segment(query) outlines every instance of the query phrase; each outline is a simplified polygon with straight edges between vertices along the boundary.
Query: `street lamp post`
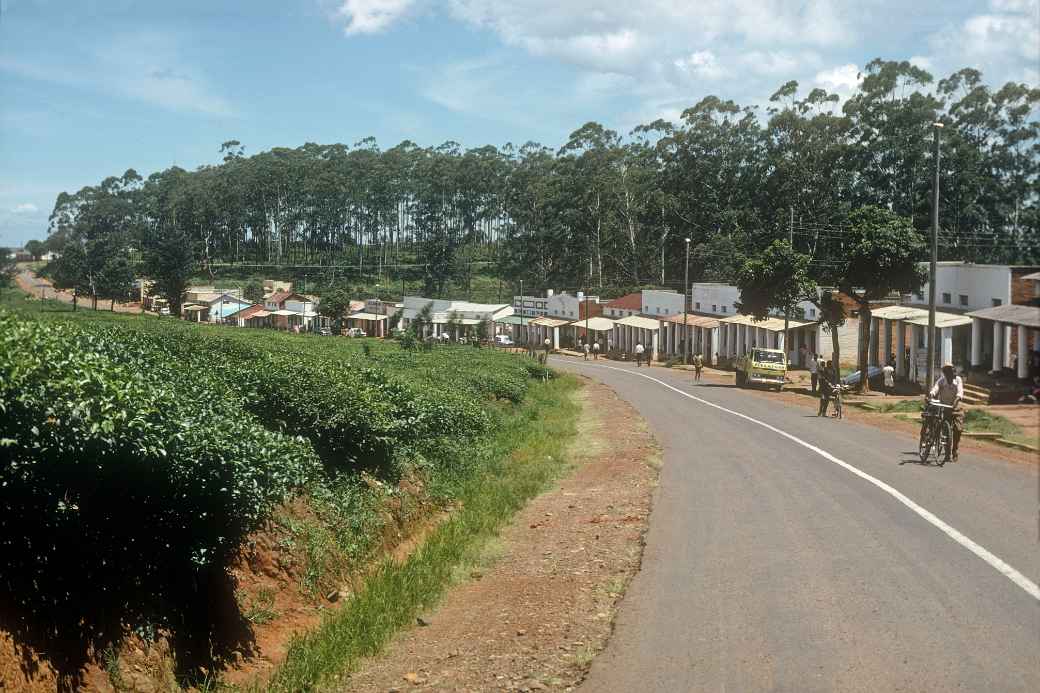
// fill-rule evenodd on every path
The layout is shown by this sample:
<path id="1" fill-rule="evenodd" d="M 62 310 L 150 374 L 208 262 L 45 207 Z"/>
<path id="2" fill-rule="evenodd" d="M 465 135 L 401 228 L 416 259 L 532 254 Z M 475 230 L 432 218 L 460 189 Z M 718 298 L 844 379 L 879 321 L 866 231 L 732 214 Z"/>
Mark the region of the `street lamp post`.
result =
<path id="1" fill-rule="evenodd" d="M 929 301 L 928 332 L 926 336 L 927 357 L 926 374 L 926 389 L 932 387 L 935 355 L 936 291 L 936 272 L 938 248 L 939 200 L 940 165 L 940 135 L 943 124 L 939 122 L 933 122 L 934 142 L 934 171 L 933 194 L 932 223 L 931 255 L 929 267 Z"/>
<path id="2" fill-rule="evenodd" d="M 689 364 L 690 340 L 688 334 L 688 303 L 690 288 L 688 279 L 689 277 L 689 257 L 690 243 L 691 239 L 687 237 L 685 240 L 685 263 L 684 286 L 684 310 L 683 333 L 684 355 L 683 353 L 684 364 Z"/>

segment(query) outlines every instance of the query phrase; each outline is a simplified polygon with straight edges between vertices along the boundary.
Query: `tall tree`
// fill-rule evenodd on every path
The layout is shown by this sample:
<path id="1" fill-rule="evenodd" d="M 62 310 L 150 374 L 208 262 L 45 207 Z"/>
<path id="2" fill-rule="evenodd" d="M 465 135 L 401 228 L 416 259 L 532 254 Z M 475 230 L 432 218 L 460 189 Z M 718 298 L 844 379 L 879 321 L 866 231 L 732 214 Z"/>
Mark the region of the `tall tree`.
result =
<path id="1" fill-rule="evenodd" d="M 857 209 L 849 216 L 847 229 L 843 236 L 830 244 L 827 255 L 828 266 L 821 272 L 827 284 L 834 286 L 857 303 L 859 323 L 858 366 L 861 375 L 858 389 L 862 392 L 869 390 L 867 365 L 870 339 L 871 303 L 884 299 L 893 294 L 909 294 L 919 290 L 925 278 L 919 262 L 924 257 L 926 244 L 922 235 L 915 230 L 908 219 L 886 209 L 868 206 Z"/>

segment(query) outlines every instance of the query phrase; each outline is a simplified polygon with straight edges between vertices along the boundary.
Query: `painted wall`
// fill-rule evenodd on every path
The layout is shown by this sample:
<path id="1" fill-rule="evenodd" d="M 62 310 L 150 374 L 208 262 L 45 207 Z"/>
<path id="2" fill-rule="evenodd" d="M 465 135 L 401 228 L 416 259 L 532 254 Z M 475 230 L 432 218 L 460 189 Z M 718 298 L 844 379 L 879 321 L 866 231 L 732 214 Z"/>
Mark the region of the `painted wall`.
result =
<path id="1" fill-rule="evenodd" d="M 977 265 L 965 263 L 938 263 L 936 274 L 936 304 L 938 310 L 949 312 L 966 312 L 992 307 L 995 299 L 999 299 L 1001 305 L 1011 304 L 1011 268 L 1003 265 Z M 928 306 L 929 285 L 927 281 L 919 293 L 911 295 L 906 303 L 910 305 L 921 306 Z M 929 263 L 920 263 L 926 271 Z"/>

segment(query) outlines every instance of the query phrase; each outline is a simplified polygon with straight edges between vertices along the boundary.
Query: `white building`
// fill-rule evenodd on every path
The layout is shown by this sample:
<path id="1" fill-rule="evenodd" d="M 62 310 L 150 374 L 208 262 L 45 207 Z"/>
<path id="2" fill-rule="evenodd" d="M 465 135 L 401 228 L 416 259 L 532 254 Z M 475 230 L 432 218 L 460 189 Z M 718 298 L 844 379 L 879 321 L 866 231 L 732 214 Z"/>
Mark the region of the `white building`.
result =
<path id="1" fill-rule="evenodd" d="M 670 290 L 642 290 L 641 295 L 641 311 L 644 315 L 652 317 L 664 317 L 683 313 L 683 294 Z"/>
<path id="2" fill-rule="evenodd" d="M 453 318 L 466 329 L 482 322 L 489 323 L 513 314 L 514 307 L 507 304 L 481 304 L 464 301 L 433 299 L 417 296 L 404 296 L 401 327 L 406 330 L 425 307 L 429 305 L 431 310 L 431 324 L 423 326 L 423 336 L 439 336 L 446 331 L 446 325 Z M 494 332 L 489 324 L 488 334 Z"/>
<path id="3" fill-rule="evenodd" d="M 577 292 L 575 296 L 565 292 L 557 294 L 550 291 L 545 301 L 545 315 L 551 317 L 565 319 L 572 321 L 585 318 L 586 297 L 584 292 Z M 589 296 L 587 301 L 591 314 L 596 314 L 593 305 L 598 305 L 600 301 L 599 297 Z"/>
<path id="4" fill-rule="evenodd" d="M 740 291 L 737 286 L 728 284 L 713 282 L 700 282 L 691 284 L 691 310 L 696 313 L 724 317 L 739 314 L 738 304 L 740 300 Z M 812 321 L 817 320 L 817 308 L 812 302 L 804 301 L 796 305 L 796 316 L 803 320 Z M 773 313 L 779 317 L 783 315 L 782 311 Z M 679 298 L 680 308 L 681 313 L 681 298 Z"/>
<path id="5" fill-rule="evenodd" d="M 513 314 L 526 318 L 544 317 L 547 313 L 548 301 L 553 295 L 553 290 L 547 290 L 547 297 L 525 296 L 518 295 L 513 297 Z"/>
<path id="6" fill-rule="evenodd" d="M 976 311 L 1012 303 L 1013 267 L 1008 265 L 992 265 L 976 264 L 959 261 L 937 262 L 936 275 L 936 305 L 939 310 L 951 312 L 963 312 Z M 907 296 L 904 302 L 909 305 L 928 307 L 929 283 L 926 281 L 918 293 Z M 928 270 L 928 263 L 919 263 L 923 269 Z"/>

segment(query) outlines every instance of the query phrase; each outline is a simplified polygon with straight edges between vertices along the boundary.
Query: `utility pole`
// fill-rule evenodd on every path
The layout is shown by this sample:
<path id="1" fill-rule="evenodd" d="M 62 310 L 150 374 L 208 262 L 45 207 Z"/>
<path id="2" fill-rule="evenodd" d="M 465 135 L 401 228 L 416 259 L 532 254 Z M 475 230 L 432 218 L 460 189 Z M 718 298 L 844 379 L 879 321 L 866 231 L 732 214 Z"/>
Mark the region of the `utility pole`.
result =
<path id="1" fill-rule="evenodd" d="M 523 339 L 525 346 L 528 342 L 527 334 L 524 329 L 524 298 L 523 279 L 520 279 L 520 323 L 521 331 L 520 335 Z"/>
<path id="2" fill-rule="evenodd" d="M 690 341 L 688 333 L 688 318 L 690 286 L 689 283 L 689 259 L 690 243 L 691 239 L 688 236 L 685 240 L 685 264 L 684 287 L 684 307 L 683 336 L 684 352 L 683 357 L 684 361 L 684 365 L 688 365 L 689 361 L 690 347 Z"/>
<path id="3" fill-rule="evenodd" d="M 943 126 L 942 122 L 933 122 L 934 142 L 934 165 L 931 254 L 929 269 L 929 305 L 928 330 L 926 338 L 927 355 L 926 376 L 926 391 L 931 388 L 933 381 L 933 372 L 935 357 L 936 290 L 936 272 L 938 248 L 939 200 L 940 154 L 940 133 Z"/>
<path id="4" fill-rule="evenodd" d="M 784 353 L 785 363 L 787 360 L 787 354 L 791 351 L 790 346 L 789 324 L 791 308 L 788 304 L 785 308 L 784 335 Z M 789 206 L 789 231 L 788 238 L 790 247 L 793 249 L 793 235 L 794 213 L 793 206 Z M 786 364 L 790 369 L 790 363 Z"/>

